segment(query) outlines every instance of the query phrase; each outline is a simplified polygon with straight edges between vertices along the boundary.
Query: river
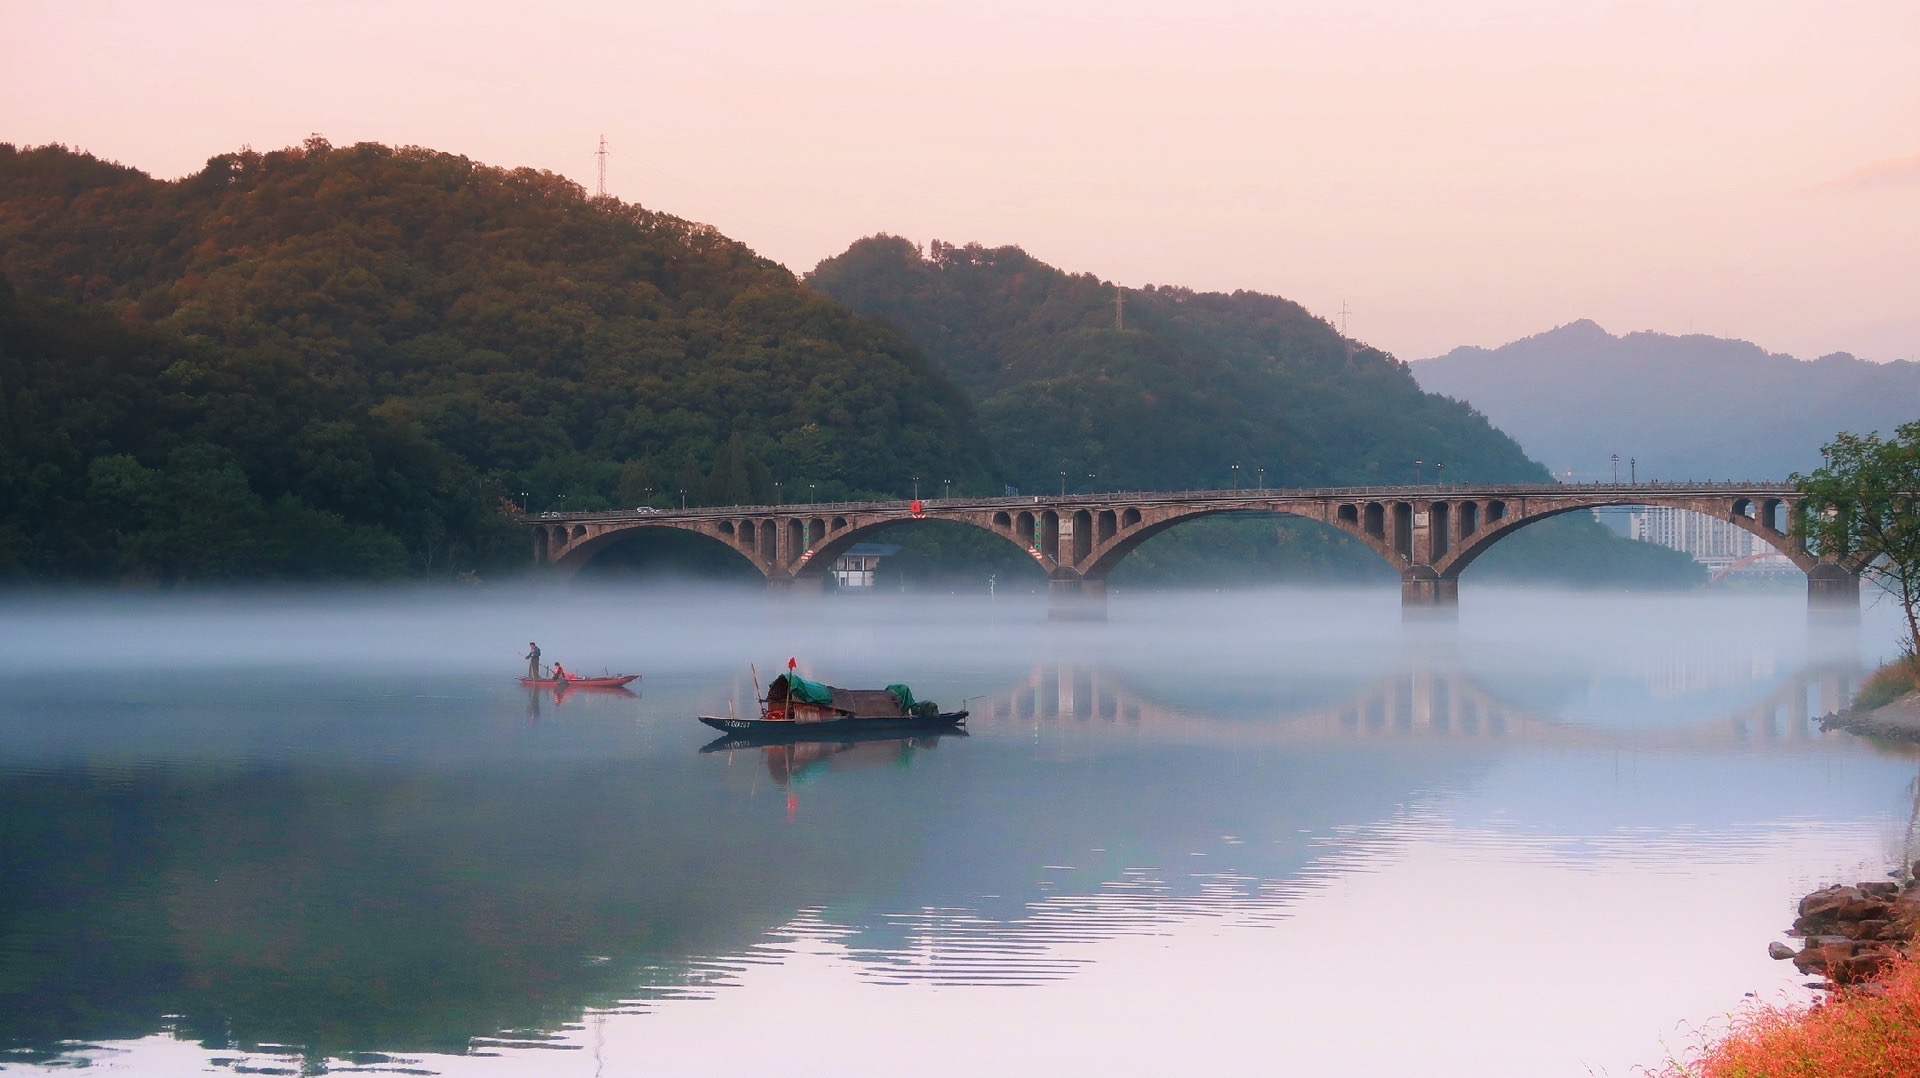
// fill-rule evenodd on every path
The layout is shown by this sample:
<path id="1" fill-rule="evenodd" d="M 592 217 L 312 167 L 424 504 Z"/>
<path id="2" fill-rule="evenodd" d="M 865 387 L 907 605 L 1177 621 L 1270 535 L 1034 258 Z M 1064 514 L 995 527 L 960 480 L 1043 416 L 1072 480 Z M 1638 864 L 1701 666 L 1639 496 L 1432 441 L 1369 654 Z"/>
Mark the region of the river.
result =
<path id="1" fill-rule="evenodd" d="M 1789 964 L 1765 956 L 1807 889 L 1871 877 L 1912 856 L 1917 755 L 1819 731 L 1808 717 L 1841 705 L 1863 671 L 1895 650 L 1895 617 L 1877 605 L 1855 627 L 1811 627 L 1799 593 L 1585 594 L 1468 589 L 1457 625 L 1403 624 L 1393 591 L 1298 590 L 1115 594 L 1106 624 L 1050 625 L 1033 598 L 874 596 L 805 599 L 660 587 L 640 590 L 17 595 L 0 617 L 0 1070 L 107 1068 L 131 1073 L 694 1074 L 1262 1073 L 1372 1075 L 1626 1075 L 1683 1051 L 1747 1001 L 1810 998 Z M 805 675 L 856 688 L 905 681 L 921 697 L 972 710 L 967 737 L 710 752 L 695 714 L 751 710 L 756 686 L 793 657 Z M 526 692 L 513 683 L 528 638 L 577 671 L 643 671 L 636 694 Z"/>

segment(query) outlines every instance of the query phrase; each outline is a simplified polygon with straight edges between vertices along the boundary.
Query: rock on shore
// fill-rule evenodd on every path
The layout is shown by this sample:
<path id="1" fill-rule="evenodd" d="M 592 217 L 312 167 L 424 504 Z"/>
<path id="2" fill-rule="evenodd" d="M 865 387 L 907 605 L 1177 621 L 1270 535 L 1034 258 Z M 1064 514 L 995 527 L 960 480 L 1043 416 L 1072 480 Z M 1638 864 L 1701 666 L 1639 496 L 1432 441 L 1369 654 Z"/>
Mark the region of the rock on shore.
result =
<path id="1" fill-rule="evenodd" d="M 1920 884 L 1910 882 L 1904 887 L 1890 881 L 1874 881 L 1851 886 L 1835 885 L 1803 897 L 1791 934 L 1805 938 L 1803 947 L 1797 954 L 1782 945 L 1768 947 L 1774 957 L 1789 957 L 1802 973 L 1820 973 L 1835 985 L 1855 985 L 1873 981 L 1897 955 L 1908 954 L 1920 929 Z"/>

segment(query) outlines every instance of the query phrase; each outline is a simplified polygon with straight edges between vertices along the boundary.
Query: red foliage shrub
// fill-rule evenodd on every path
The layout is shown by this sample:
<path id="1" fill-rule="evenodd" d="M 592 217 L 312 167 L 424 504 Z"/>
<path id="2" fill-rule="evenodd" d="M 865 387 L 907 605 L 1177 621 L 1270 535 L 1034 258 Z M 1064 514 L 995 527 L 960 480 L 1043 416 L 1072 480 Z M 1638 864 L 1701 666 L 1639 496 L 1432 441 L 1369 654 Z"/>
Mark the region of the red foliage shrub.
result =
<path id="1" fill-rule="evenodd" d="M 1912 1078 L 1920 1073 L 1920 960 L 1899 958 L 1878 984 L 1837 990 L 1831 999 L 1810 1007 L 1758 1007 L 1738 1017 L 1727 1037 L 1707 1047 L 1693 1063 L 1670 1065 L 1666 1075 L 1690 1078 Z"/>

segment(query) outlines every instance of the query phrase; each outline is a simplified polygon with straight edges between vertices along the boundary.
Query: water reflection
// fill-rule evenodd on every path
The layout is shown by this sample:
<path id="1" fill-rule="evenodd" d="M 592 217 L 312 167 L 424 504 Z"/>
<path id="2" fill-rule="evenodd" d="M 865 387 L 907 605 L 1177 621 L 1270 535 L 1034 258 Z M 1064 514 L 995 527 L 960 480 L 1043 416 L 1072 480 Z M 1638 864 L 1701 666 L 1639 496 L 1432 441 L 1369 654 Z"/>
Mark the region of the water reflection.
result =
<path id="1" fill-rule="evenodd" d="M 570 699 L 582 698 L 591 699 L 596 697 L 620 699 L 640 699 L 640 694 L 623 686 L 582 686 L 571 684 L 566 684 L 548 688 L 526 687 L 526 716 L 531 721 L 536 721 L 541 717 L 543 704 L 549 700 L 554 707 L 562 706 Z"/>
<path id="2" fill-rule="evenodd" d="M 1508 739 L 1536 744 L 1616 748 L 1731 745 L 1751 741 L 1822 740 L 1816 719 L 1847 707 L 1866 672 L 1860 661 L 1830 660 L 1805 665 L 1782 678 L 1757 678 L 1754 670 L 1735 686 L 1716 678 L 1704 684 L 1657 669 L 1637 685 L 1641 693 L 1607 701 L 1609 723 L 1582 722 L 1574 708 L 1552 709 L 1506 700 L 1472 671 L 1432 661 L 1415 662 L 1340 695 L 1298 696 L 1279 693 L 1263 708 L 1244 701 L 1224 709 L 1214 697 L 1183 706 L 1138 690 L 1125 672 L 1072 664 L 1037 664 L 1025 678 L 979 704 L 973 726 L 1015 727 L 1058 722 L 1117 725 L 1172 737 L 1223 732 L 1269 740 L 1407 740 Z M 1618 708 L 1651 708 L 1655 699 L 1683 697 L 1682 713 L 1654 722 L 1619 721 Z"/>
<path id="3" fill-rule="evenodd" d="M 704 748 L 692 715 L 732 688 L 710 676 L 651 677 L 648 694 L 529 693 L 465 678 L 281 677 L 271 699 L 190 672 L 52 690 L 21 678 L 2 686 L 18 704 L 0 737 L 0 1039 L 16 1062 L 85 1058 L 95 1042 L 132 1042 L 160 1030 L 240 1066 L 289 1057 L 308 1070 L 399 1065 L 434 1071 L 454 1055 L 579 1049 L 582 1016 L 660 1012 L 832 954 L 863 985 L 965 988 L 1054 985 L 1089 975 L 1106 943 L 1160 939 L 1197 922 L 1270 930 L 1407 849 L 1446 848 L 1491 860 L 1622 862 L 1665 874 L 1767 848 L 1779 819 L 1879 819 L 1912 766 L 1819 731 L 1808 719 L 1843 705 L 1862 673 L 1858 660 L 1830 654 L 1805 664 L 1706 657 L 1541 669 L 1444 643 L 1416 642 L 1373 665 L 1153 666 L 1061 659 L 929 671 L 937 690 L 974 699 L 973 736 Z M 1864 778 L 1837 789 L 1807 759 Z M 564 709 L 566 721 L 529 724 L 544 708 Z"/>
<path id="4" fill-rule="evenodd" d="M 968 737 L 963 730 L 943 734 L 903 735 L 895 734 L 817 739 L 800 738 L 773 744 L 723 737 L 700 747 L 700 753 L 725 752 L 758 753 L 763 757 L 769 776 L 780 789 L 806 784 L 822 778 L 829 770 L 856 767 L 887 766 L 906 768 L 912 766 L 915 753 L 935 750 L 943 738 L 951 741 Z"/>

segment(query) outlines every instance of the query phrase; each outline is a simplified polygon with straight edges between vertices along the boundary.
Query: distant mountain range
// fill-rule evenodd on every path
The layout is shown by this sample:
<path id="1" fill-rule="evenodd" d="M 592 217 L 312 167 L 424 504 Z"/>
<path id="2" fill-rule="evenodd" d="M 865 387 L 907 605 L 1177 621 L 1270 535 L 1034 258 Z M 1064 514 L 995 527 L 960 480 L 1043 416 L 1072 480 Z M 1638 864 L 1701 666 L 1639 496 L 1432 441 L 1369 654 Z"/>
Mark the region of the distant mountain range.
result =
<path id="1" fill-rule="evenodd" d="M 1636 471 L 1640 479 L 1779 479 L 1820 465 L 1820 448 L 1840 430 L 1889 432 L 1899 424 L 1920 419 L 1920 362 L 1873 363 L 1841 352 L 1808 361 L 1766 351 L 1751 343 L 1701 335 L 1675 336 L 1646 332 L 1615 336 L 1590 320 L 1582 320 L 1496 348 L 1465 347 L 1410 365 L 1423 389 L 1468 402 L 1556 474 L 1581 479 L 1608 479 L 1617 453 L 1621 479 Z"/>

